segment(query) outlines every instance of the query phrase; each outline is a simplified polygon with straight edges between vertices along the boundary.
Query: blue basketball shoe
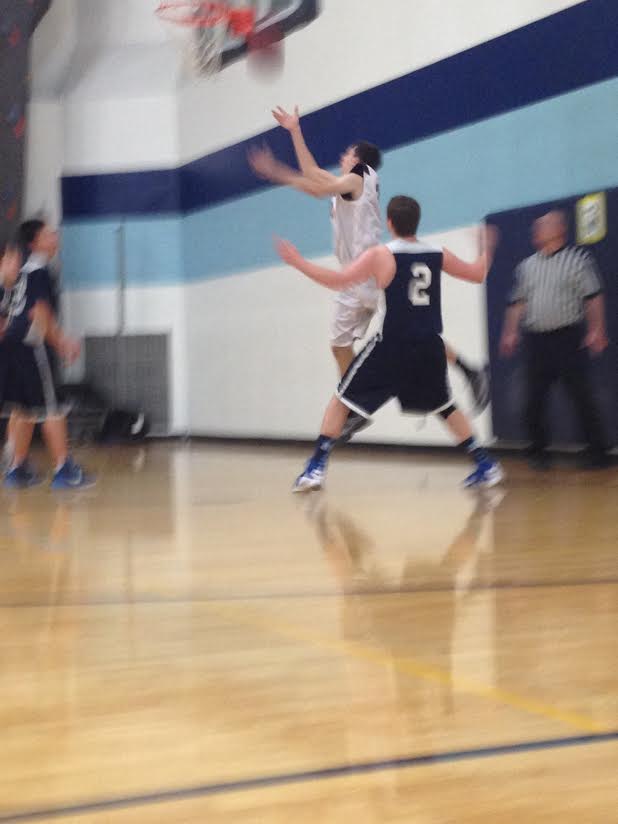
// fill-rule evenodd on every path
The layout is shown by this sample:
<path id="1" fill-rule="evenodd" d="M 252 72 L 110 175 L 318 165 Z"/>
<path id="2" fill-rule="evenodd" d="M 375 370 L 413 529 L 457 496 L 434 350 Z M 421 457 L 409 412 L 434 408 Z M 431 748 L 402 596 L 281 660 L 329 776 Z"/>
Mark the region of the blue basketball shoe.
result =
<path id="1" fill-rule="evenodd" d="M 504 472 L 500 464 L 491 460 L 485 460 L 478 464 L 477 468 L 463 482 L 464 488 L 490 488 L 500 483 L 505 477 Z"/>

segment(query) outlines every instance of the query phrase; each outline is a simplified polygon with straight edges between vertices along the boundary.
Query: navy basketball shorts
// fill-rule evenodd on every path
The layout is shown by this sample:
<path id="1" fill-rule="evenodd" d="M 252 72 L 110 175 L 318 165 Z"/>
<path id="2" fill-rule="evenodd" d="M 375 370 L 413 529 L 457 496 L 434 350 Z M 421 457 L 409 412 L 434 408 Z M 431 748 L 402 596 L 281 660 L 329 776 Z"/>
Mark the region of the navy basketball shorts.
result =
<path id="1" fill-rule="evenodd" d="M 372 339 L 359 353 L 340 382 L 336 395 L 351 410 L 367 418 L 371 417 L 377 410 L 393 398 L 397 398 L 403 412 L 425 414 L 438 413 L 452 405 L 452 397 L 447 375 L 447 362 L 444 342 L 438 334 L 423 340 L 411 342 L 381 340 L 379 336 Z"/>
<path id="2" fill-rule="evenodd" d="M 41 422 L 49 418 L 60 417 L 66 414 L 67 410 L 65 406 L 59 403 L 52 365 L 45 345 L 32 346 L 19 342 L 7 342 L 5 347 L 6 363 L 6 371 L 4 393 L 4 407 L 18 411 L 26 417 L 37 422 Z"/>

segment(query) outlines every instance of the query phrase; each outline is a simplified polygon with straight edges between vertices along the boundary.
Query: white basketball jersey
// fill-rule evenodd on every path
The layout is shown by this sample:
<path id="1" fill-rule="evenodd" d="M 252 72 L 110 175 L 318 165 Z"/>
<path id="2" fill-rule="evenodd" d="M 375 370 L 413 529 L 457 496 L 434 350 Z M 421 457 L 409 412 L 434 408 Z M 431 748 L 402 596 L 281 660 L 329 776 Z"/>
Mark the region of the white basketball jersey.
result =
<path id="1" fill-rule="evenodd" d="M 378 175 L 370 166 L 359 166 L 363 171 L 363 192 L 357 200 L 348 200 L 339 195 L 332 199 L 332 219 L 334 234 L 335 253 L 342 267 L 347 265 L 370 247 L 380 244 L 382 237 L 382 227 L 379 203 Z"/>

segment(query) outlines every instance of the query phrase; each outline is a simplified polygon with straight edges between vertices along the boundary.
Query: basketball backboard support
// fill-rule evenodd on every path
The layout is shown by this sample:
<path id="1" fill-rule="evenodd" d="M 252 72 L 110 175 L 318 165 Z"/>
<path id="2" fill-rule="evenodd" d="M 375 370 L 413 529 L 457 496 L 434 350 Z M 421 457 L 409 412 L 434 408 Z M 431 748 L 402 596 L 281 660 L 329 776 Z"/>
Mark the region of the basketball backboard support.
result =
<path id="1" fill-rule="evenodd" d="M 275 25 L 284 37 L 315 20 L 319 13 L 319 0 L 250 0 L 250 4 L 255 7 L 255 28 L 257 32 Z M 248 48 L 246 39 L 228 35 L 222 53 L 221 66 L 222 68 L 246 55 Z M 228 0 L 230 5 L 239 7 L 248 5 L 247 0 Z M 195 33 L 196 38 L 210 37 L 208 30 L 197 29 Z"/>

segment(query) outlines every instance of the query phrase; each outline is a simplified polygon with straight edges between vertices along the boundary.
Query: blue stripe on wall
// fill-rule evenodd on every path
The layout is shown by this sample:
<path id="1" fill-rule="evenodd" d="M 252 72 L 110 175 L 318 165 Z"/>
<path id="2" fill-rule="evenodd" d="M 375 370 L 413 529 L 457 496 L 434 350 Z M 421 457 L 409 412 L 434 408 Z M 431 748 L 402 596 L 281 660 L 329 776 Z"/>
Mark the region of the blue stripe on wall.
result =
<path id="1" fill-rule="evenodd" d="M 274 262 L 273 235 L 277 234 L 302 240 L 303 249 L 314 254 L 322 253 L 327 254 L 332 250 L 332 242 L 328 201 L 319 201 L 302 196 L 296 192 L 284 189 L 272 189 L 186 216 L 184 220 L 184 249 L 187 280 L 198 280 L 219 275 L 264 267 Z"/>
<path id="2" fill-rule="evenodd" d="M 148 218 L 138 217 L 125 219 L 122 223 L 124 230 L 124 263 L 127 282 L 132 286 L 144 286 L 176 284 L 184 281 L 183 219 L 178 216 L 166 217 L 155 216 Z M 85 221 L 70 222 L 64 225 L 62 240 L 63 282 L 68 289 L 90 288 L 107 288 L 117 283 L 119 278 L 117 233 L 121 222 L 108 218 Z"/>
<path id="3" fill-rule="evenodd" d="M 383 205 L 392 194 L 407 192 L 417 196 L 423 207 L 421 234 L 476 223 L 484 214 L 530 203 L 561 198 L 579 191 L 591 191 L 618 185 L 618 78 L 388 152 L 381 176 Z M 290 237 L 309 255 L 328 254 L 332 248 L 327 201 L 316 201 L 288 189 L 273 188 L 179 218 L 132 218 L 125 221 L 130 252 L 129 281 L 134 284 L 176 282 L 214 277 L 269 265 L 275 261 L 271 238 L 274 232 Z M 113 221 L 69 221 L 65 226 L 65 276 L 72 287 L 88 284 L 101 285 L 114 283 Z"/>
<path id="4" fill-rule="evenodd" d="M 138 214 L 179 213 L 182 207 L 181 184 L 182 177 L 178 169 L 134 172 L 67 177 L 62 179 L 62 190 L 63 212 L 65 217 L 112 216 Z"/>
<path id="5" fill-rule="evenodd" d="M 412 192 L 423 206 L 422 232 L 431 232 L 475 223 L 489 212 L 568 195 L 581 190 L 604 188 L 618 182 L 618 79 L 614 79 L 430 139 L 388 153 L 381 177 L 384 200 L 402 190 Z"/>
<path id="6" fill-rule="evenodd" d="M 407 75 L 368 90 L 310 114 L 303 119 L 306 135 L 321 165 L 334 165 L 341 149 L 360 136 L 374 141 L 386 150 L 433 136 L 618 76 L 618 49 L 615 42 L 618 29 L 618 2 L 614 0 L 588 0 L 573 7 Z M 217 205 L 265 187 L 253 177 L 246 163 L 247 140 L 174 170 L 120 174 L 66 177 L 63 181 L 64 217 L 142 214 L 176 211 L 188 212 Z M 262 134 L 279 155 L 291 160 L 289 140 L 280 128 Z"/>

